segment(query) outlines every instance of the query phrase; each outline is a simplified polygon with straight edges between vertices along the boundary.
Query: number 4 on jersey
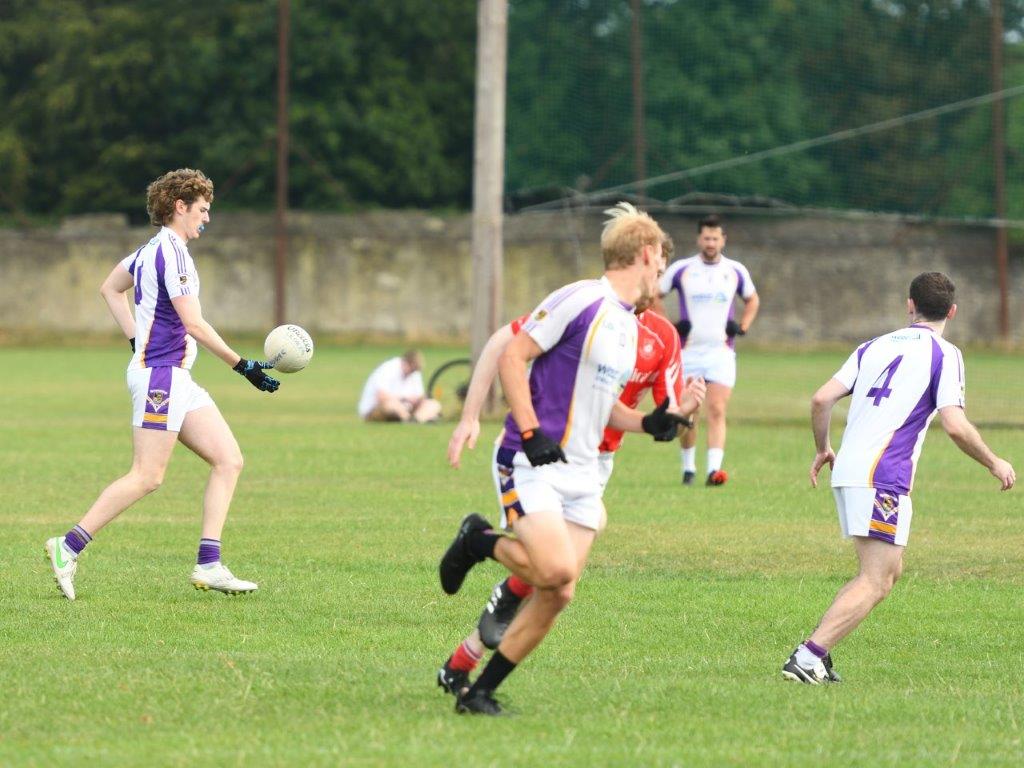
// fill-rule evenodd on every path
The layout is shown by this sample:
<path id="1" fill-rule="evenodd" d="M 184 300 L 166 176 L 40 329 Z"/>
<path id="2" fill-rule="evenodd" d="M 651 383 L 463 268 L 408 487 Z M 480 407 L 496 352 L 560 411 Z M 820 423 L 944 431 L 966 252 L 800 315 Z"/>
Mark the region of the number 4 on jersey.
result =
<path id="1" fill-rule="evenodd" d="M 879 406 L 883 399 L 892 395 L 892 390 L 889 385 L 896 371 L 903 359 L 903 355 L 899 355 L 891 361 L 888 365 L 879 375 L 874 384 L 868 391 L 866 396 L 874 399 L 873 406 Z M 879 385 L 882 379 L 884 375 L 884 382 Z"/>

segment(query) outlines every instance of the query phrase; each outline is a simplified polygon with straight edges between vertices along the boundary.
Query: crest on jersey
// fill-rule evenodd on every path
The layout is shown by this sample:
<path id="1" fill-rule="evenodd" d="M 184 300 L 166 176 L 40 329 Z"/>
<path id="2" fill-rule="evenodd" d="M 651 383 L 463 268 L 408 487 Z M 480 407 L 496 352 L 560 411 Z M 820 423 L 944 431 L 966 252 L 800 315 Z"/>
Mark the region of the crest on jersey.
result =
<path id="1" fill-rule="evenodd" d="M 169 391 L 158 389 L 151 389 L 147 397 L 147 400 L 152 407 L 154 412 L 158 412 L 168 405 L 169 399 Z"/>
<path id="2" fill-rule="evenodd" d="M 544 309 L 539 309 L 532 318 L 535 322 L 539 322 L 548 316 L 548 312 Z"/>
<path id="3" fill-rule="evenodd" d="M 641 352 L 642 356 L 648 357 L 653 355 L 654 349 L 654 345 L 653 341 L 648 340 L 642 345 Z"/>

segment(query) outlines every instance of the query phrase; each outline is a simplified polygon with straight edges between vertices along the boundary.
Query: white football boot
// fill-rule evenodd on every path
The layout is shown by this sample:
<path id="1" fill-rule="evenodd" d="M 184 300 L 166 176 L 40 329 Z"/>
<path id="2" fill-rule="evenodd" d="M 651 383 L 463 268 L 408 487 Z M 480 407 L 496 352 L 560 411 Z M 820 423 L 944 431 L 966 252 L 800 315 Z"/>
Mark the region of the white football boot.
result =
<path id="1" fill-rule="evenodd" d="M 232 573 L 222 562 L 217 562 L 205 565 L 195 565 L 190 580 L 196 589 L 205 590 L 214 590 L 233 595 L 254 592 L 259 588 L 256 583 L 236 578 Z"/>
<path id="2" fill-rule="evenodd" d="M 792 654 L 782 669 L 782 677 L 787 680 L 812 685 L 826 684 L 832 681 L 828 671 L 821 660 L 816 660 L 812 666 L 806 667 L 800 664 L 797 660 L 798 647 Z"/>
<path id="3" fill-rule="evenodd" d="M 54 573 L 54 577 L 59 589 L 68 600 L 74 601 L 76 597 L 73 581 L 77 570 L 77 559 L 73 558 L 64 546 L 65 536 L 49 538 L 45 543 L 45 553 Z"/>

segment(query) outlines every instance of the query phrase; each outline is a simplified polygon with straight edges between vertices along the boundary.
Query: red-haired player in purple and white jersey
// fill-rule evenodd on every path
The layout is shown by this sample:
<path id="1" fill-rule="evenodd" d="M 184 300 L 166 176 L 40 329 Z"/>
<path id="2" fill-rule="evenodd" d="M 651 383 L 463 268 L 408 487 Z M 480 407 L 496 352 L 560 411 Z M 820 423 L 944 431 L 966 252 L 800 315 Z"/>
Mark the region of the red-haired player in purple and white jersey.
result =
<path id="1" fill-rule="evenodd" d="M 942 338 L 946 322 L 956 315 L 953 282 L 939 272 L 919 274 L 910 284 L 907 307 L 911 325 L 859 345 L 839 371 L 814 394 L 811 411 L 816 454 L 810 470 L 810 481 L 816 488 L 819 471 L 827 464 L 832 468 L 832 485 L 843 537 L 852 537 L 859 561 L 859 574 L 842 587 L 811 636 L 792 653 L 782 670 L 784 678 L 813 685 L 840 680 L 832 668 L 831 649 L 861 623 L 872 609 L 888 595 L 902 571 L 902 556 L 908 540 L 913 510 L 910 495 L 927 428 L 937 412 L 945 431 L 962 451 L 988 469 L 1006 491 L 1016 483 L 1013 466 L 993 453 L 965 415 L 963 359 L 959 349 Z M 852 396 L 847 422 L 838 456 L 831 449 L 829 434 L 831 410 L 845 396 Z"/>
<path id="2" fill-rule="evenodd" d="M 637 305 L 638 334 L 636 360 L 628 382 L 619 398 L 624 405 L 634 409 L 649 388 L 657 404 L 668 400 L 671 409 L 684 415 L 695 412 L 704 396 L 703 380 L 689 382 L 684 396 L 680 356 L 679 337 L 673 325 L 666 318 Z M 485 648 L 496 649 L 522 601 L 534 591 L 526 581 L 513 574 L 495 586 L 476 629 L 464 639 L 438 672 L 438 685 L 454 694 L 469 686 L 469 675 L 482 657 Z M 531 316 L 524 315 L 495 332 L 482 351 L 473 373 L 461 418 L 449 443 L 448 458 L 451 465 L 458 467 L 464 446 L 474 447 L 480 429 L 479 417 L 485 397 L 496 375 L 498 356 Z M 609 427 L 605 430 L 599 453 L 601 488 L 605 487 L 612 472 L 614 453 L 621 445 L 624 431 Z M 505 528 L 514 502 L 506 498 L 509 472 L 502 473 L 500 465 L 495 461 L 494 479 Z M 668 240 L 663 247 L 671 248 Z"/>
<path id="3" fill-rule="evenodd" d="M 44 546 L 59 588 L 70 601 L 76 598 L 74 583 L 79 555 L 100 529 L 161 484 L 175 444 L 179 441 L 210 465 L 211 470 L 203 501 L 202 530 L 196 565 L 190 578 L 195 587 L 235 594 L 255 591 L 258 585 L 238 578 L 220 561 L 221 534 L 242 465 L 242 455 L 231 430 L 208 393 L 191 379 L 190 369 L 197 355 L 197 342 L 247 378 L 258 390 L 274 392 L 279 383 L 262 372 L 269 364 L 240 358 L 203 317 L 199 299 L 200 280 L 186 243 L 202 234 L 213 200 L 213 184 L 200 170 L 180 169 L 159 177 L 147 188 L 147 208 L 152 224 L 160 229 L 151 240 L 115 266 L 101 287 L 101 293 L 135 353 L 128 367 L 127 382 L 132 401 L 133 461 L 129 472 L 106 487 L 80 521 L 64 536 L 50 538 Z M 125 296 L 133 288 L 134 317 Z"/>
<path id="4" fill-rule="evenodd" d="M 726 410 L 736 379 L 735 337 L 748 332 L 759 310 L 759 298 L 748 270 L 743 264 L 728 258 L 723 253 L 726 237 L 720 220 L 715 216 L 705 216 L 698 224 L 698 254 L 669 264 L 658 287 L 662 296 L 674 290 L 679 293 L 679 334 L 683 342 L 683 365 L 688 374 L 703 377 L 707 382 L 706 412 L 708 424 L 706 485 L 715 486 L 724 484 L 728 476 L 722 469 L 726 437 Z M 683 432 L 681 440 L 682 483 L 692 485 L 696 472 L 696 427 Z M 733 315 L 734 299 L 737 295 L 744 303 L 744 310 L 738 322 Z M 659 300 L 654 306 L 657 311 L 664 312 Z"/>

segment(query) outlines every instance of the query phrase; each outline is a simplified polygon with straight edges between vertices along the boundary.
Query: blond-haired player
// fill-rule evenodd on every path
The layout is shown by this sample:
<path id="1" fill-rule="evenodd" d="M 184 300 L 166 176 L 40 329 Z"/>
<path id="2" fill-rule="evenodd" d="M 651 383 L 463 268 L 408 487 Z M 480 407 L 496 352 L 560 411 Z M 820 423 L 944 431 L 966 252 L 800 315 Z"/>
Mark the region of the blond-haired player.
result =
<path id="1" fill-rule="evenodd" d="M 504 538 L 481 515 L 467 515 L 439 565 L 442 589 L 450 595 L 458 591 L 471 566 L 489 557 L 499 561 L 536 590 L 509 626 L 495 652 L 474 684 L 457 695 L 456 711 L 497 715 L 502 710 L 492 694 L 505 678 L 541 642 L 570 600 L 604 514 L 598 455 L 605 427 L 651 434 L 660 440 L 673 440 L 682 417 L 667 412 L 668 399 L 647 416 L 625 406 L 617 399 L 634 368 L 638 330 L 633 308 L 637 301 L 654 295 L 664 262 L 662 251 L 663 231 L 649 215 L 624 202 L 609 211 L 601 240 L 606 272 L 601 279 L 576 282 L 550 294 L 506 347 L 497 366 L 511 411 L 495 461 L 501 484 L 503 508 L 517 539 Z"/>

